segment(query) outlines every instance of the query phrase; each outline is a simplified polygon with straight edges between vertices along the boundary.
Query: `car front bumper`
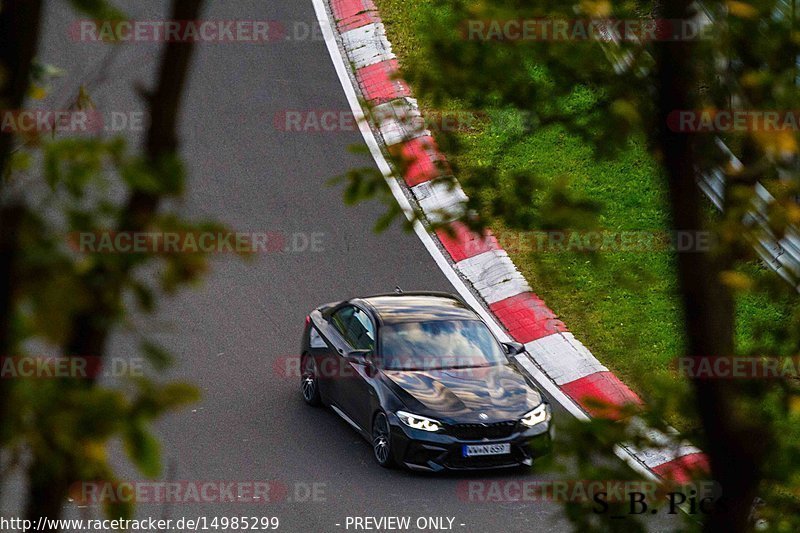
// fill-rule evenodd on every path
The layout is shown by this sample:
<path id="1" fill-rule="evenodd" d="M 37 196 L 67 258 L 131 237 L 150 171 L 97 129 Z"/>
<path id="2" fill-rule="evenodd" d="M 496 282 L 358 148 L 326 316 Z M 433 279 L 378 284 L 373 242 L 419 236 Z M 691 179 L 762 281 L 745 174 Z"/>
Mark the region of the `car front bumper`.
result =
<path id="1" fill-rule="evenodd" d="M 461 439 L 443 432 L 430 432 L 413 429 L 405 425 L 396 416 L 390 415 L 390 423 L 392 434 L 392 447 L 395 461 L 413 470 L 437 472 L 445 470 L 478 470 L 507 468 L 532 465 L 535 460 L 551 453 L 553 437 L 553 428 L 552 421 L 538 425 L 532 428 L 515 428 L 510 435 L 504 438 L 476 439 Z M 505 444 L 510 444 L 511 453 L 499 455 L 489 455 L 464 457 L 463 450 L 464 445 L 487 444 Z"/>

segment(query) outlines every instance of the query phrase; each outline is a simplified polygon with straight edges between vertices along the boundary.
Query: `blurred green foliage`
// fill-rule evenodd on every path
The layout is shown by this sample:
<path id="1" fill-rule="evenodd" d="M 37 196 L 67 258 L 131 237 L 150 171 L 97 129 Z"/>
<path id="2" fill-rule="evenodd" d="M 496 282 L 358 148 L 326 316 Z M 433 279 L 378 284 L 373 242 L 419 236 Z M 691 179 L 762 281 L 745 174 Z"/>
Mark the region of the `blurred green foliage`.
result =
<path id="1" fill-rule="evenodd" d="M 30 488 L 28 509 L 35 509 L 51 485 L 57 505 L 65 495 L 59 488 L 84 481 L 112 481 L 116 478 L 106 450 L 111 439 L 121 441 L 128 458 L 145 477 L 156 478 L 162 473 L 161 446 L 151 426 L 159 417 L 199 400 L 199 391 L 193 384 L 161 380 L 158 375 L 173 364 L 173 356 L 139 329 L 131 315 L 154 313 L 161 298 L 198 282 L 209 267 L 209 258 L 203 253 L 102 253 L 75 247 L 75 234 L 127 230 L 128 200 L 140 192 L 159 199 L 179 199 L 185 190 L 186 174 L 182 160 L 172 153 L 152 161 L 147 154 L 131 153 L 124 139 L 98 136 L 73 137 L 38 132 L 19 137 L 0 184 L 4 201 L 14 198 L 19 229 L 16 239 L 11 315 L 1 319 L 10 323 L 12 352 L 3 357 L 51 356 L 105 358 L 105 334 L 97 335 L 99 353 L 72 353 L 70 348 L 80 337 L 75 324 L 86 324 L 92 331 L 109 332 L 123 330 L 141 343 L 138 350 L 125 355 L 132 360 L 142 358 L 149 363 L 143 375 L 129 375 L 110 385 L 82 375 L 49 379 L 19 377 L 2 381 L 7 395 L 0 427 L 0 485 L 12 469 L 24 468 Z M 216 221 L 188 221 L 169 208 L 155 211 L 137 231 L 168 232 L 225 231 Z M 117 20 L 125 15 L 106 0 L 71 0 L 76 11 L 95 19 Z M 46 97 L 51 78 L 64 74 L 58 67 L 34 62 L 29 97 L 37 99 Z M 133 502 L 108 503 L 106 513 L 113 518 L 132 516 Z M 81 87 L 70 109 L 94 109 L 88 89 Z"/>

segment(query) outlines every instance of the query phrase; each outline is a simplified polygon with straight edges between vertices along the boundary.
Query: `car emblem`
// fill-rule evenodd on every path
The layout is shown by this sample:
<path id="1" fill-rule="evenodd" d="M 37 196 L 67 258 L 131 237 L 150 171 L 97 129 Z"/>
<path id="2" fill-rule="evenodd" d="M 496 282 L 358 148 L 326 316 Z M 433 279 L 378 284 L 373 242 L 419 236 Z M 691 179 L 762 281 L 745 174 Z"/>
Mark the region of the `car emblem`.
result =
<path id="1" fill-rule="evenodd" d="M 486 420 L 488 419 L 488 415 L 485 414 L 485 413 L 481 413 L 478 415 L 481 420 Z"/>

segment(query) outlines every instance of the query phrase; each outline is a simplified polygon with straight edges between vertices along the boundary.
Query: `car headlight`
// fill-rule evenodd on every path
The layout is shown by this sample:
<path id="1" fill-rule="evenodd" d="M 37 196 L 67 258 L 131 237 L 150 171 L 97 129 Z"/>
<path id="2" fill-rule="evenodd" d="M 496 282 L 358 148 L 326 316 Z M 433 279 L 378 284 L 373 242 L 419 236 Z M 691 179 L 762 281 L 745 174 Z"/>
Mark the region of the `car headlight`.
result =
<path id="1" fill-rule="evenodd" d="M 524 415 L 520 422 L 527 427 L 533 427 L 541 423 L 549 421 L 551 417 L 551 413 L 549 404 L 543 403 Z"/>
<path id="2" fill-rule="evenodd" d="M 437 431 L 442 427 L 441 423 L 433 419 L 410 413 L 403 411 L 397 411 L 396 413 L 400 420 L 406 425 L 414 429 L 433 432 Z"/>

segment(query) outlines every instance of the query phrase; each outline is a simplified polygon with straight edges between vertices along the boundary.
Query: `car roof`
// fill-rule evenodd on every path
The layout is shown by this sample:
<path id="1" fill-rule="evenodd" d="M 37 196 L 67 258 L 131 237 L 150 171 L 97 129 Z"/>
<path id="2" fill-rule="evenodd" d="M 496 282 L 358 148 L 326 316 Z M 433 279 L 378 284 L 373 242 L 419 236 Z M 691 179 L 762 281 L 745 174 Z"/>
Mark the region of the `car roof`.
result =
<path id="1" fill-rule="evenodd" d="M 380 321 L 384 323 L 431 321 L 432 320 L 478 320 L 478 316 L 458 297 L 447 293 L 399 293 L 379 295 L 358 299 L 370 308 Z"/>

